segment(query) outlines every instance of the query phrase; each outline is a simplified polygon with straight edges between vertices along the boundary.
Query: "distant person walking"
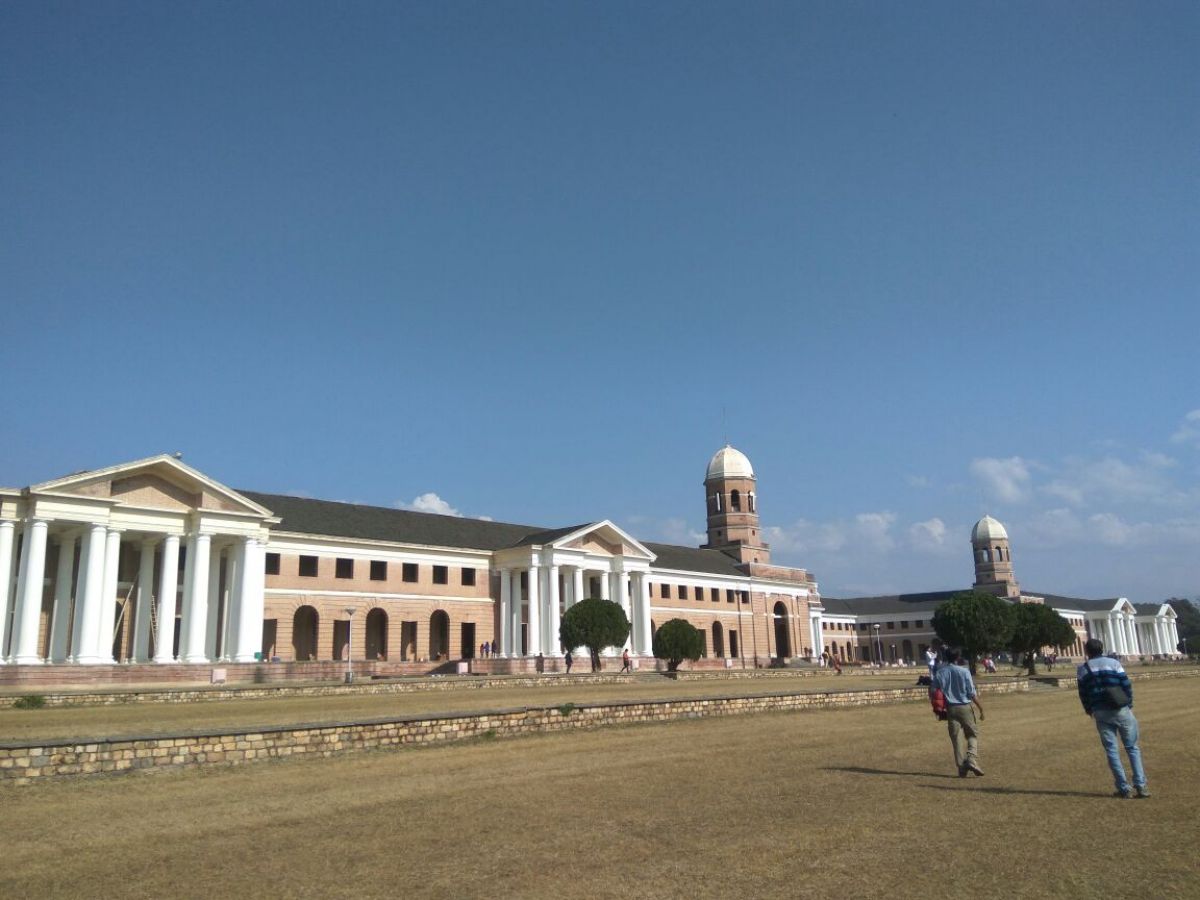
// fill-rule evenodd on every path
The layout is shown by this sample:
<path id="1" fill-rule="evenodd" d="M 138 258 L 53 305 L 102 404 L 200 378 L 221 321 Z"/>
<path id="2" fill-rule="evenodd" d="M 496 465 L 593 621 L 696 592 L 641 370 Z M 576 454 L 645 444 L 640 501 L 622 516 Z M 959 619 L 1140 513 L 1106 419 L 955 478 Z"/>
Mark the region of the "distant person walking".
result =
<path id="1" fill-rule="evenodd" d="M 961 650 L 956 647 L 945 647 L 943 651 L 943 662 L 939 664 L 932 679 L 932 687 L 941 689 L 947 702 L 947 725 L 959 777 L 966 777 L 969 772 L 979 776 L 985 775 L 977 760 L 979 726 L 984 719 L 983 709 L 978 699 L 975 685 L 969 669 L 965 666 Z M 959 739 L 960 732 L 965 735 L 965 753 Z"/>
<path id="2" fill-rule="evenodd" d="M 925 654 L 927 662 L 929 676 L 932 680 L 938 665 L 938 650 L 932 646 L 926 649 Z"/>
<path id="3" fill-rule="evenodd" d="M 622 654 L 622 667 L 620 671 L 622 673 L 629 671 L 631 674 L 631 657 L 628 649 L 625 649 Z"/>
<path id="4" fill-rule="evenodd" d="M 564 661 L 566 672 L 569 676 L 571 672 L 573 661 L 572 651 L 568 649 L 564 655 Z"/>
<path id="5" fill-rule="evenodd" d="M 1139 744 L 1139 724 L 1132 711 L 1133 695 L 1131 683 L 1119 660 L 1103 655 L 1103 644 L 1098 638 L 1090 638 L 1084 646 L 1088 660 L 1077 668 L 1077 684 L 1079 697 L 1086 714 L 1093 718 L 1114 779 L 1116 797 L 1124 799 L 1149 797 Z M 1133 779 L 1132 787 L 1126 777 L 1118 746 L 1118 737 L 1124 748 L 1129 761 Z"/>

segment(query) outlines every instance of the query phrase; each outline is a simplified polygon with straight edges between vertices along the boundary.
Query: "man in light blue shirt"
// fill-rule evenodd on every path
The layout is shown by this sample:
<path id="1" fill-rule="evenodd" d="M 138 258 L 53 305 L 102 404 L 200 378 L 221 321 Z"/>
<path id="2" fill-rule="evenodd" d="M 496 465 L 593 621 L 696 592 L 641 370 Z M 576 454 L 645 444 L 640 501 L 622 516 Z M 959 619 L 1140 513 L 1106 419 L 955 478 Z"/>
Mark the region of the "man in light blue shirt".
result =
<path id="1" fill-rule="evenodd" d="M 941 689 L 947 701 L 947 724 L 959 777 L 966 777 L 969 772 L 981 777 L 985 774 L 978 764 L 977 757 L 979 726 L 985 718 L 970 671 L 965 665 L 960 648 L 947 646 L 944 651 L 945 662 L 939 665 L 933 677 L 932 687 Z M 965 733 L 966 741 L 965 755 L 960 745 L 959 733 Z"/>

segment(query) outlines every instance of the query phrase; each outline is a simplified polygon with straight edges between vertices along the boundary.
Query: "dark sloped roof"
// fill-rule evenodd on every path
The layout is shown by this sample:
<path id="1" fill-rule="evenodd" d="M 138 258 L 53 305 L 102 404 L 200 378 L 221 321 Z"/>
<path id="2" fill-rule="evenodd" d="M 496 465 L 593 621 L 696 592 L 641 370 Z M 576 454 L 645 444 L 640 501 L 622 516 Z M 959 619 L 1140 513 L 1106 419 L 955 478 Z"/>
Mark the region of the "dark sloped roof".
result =
<path id="1" fill-rule="evenodd" d="M 530 536 L 551 533 L 544 528 L 396 509 L 245 491 L 238 492 L 281 517 L 280 530 L 305 534 L 323 535 L 421 545 L 494 551 L 526 543 Z"/>
<path id="2" fill-rule="evenodd" d="M 441 515 L 404 510 L 245 491 L 238 491 L 249 499 L 265 507 L 281 518 L 279 529 L 286 532 L 384 541 L 407 544 L 493 551 L 524 545 L 548 543 L 585 527 L 587 523 L 555 529 Z M 655 567 L 736 577 L 745 577 L 732 558 L 719 551 L 660 544 L 645 544 L 656 556 Z"/>
<path id="3" fill-rule="evenodd" d="M 898 613 L 913 613 L 923 608 L 937 605 L 949 599 L 962 591 L 951 590 L 853 598 L 834 598 L 822 596 L 821 603 L 827 613 L 849 615 L 864 615 Z"/>
<path id="4" fill-rule="evenodd" d="M 1086 612 L 1108 610 L 1117 604 L 1117 598 L 1093 599 L 1070 597 L 1033 591 L 1023 590 L 1022 593 L 1031 596 L 1042 597 L 1047 605 L 1058 608 L 1063 608 L 1079 610 Z"/>
<path id="5" fill-rule="evenodd" d="M 659 568 L 746 578 L 746 573 L 738 569 L 736 560 L 719 550 L 694 548 L 645 542 L 644 546 L 656 555 L 655 567 Z"/>

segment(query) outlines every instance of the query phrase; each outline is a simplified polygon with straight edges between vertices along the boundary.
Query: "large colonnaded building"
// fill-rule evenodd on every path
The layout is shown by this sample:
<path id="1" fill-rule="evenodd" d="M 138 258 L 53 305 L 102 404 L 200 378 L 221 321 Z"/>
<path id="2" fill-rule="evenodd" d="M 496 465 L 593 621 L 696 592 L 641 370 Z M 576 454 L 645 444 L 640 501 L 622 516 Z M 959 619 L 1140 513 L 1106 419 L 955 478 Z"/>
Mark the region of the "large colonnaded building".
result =
<path id="1" fill-rule="evenodd" d="M 707 543 L 698 548 L 642 542 L 609 521 L 552 529 L 230 489 L 169 455 L 78 473 L 21 489 L 0 489 L 0 585 L 4 585 L 1 681 L 18 682 L 47 666 L 90 666 L 88 679 L 135 669 L 143 676 L 220 663 L 280 662 L 280 674 L 304 677 L 306 661 L 363 659 L 374 673 L 429 671 L 478 655 L 484 641 L 496 649 L 485 665 L 491 671 L 527 670 L 540 654 L 547 669 L 561 663 L 557 635 L 563 611 L 585 596 L 620 602 L 633 626 L 628 647 L 637 657 L 650 657 L 655 624 L 679 616 L 702 630 L 708 665 L 756 666 L 829 652 L 849 661 L 917 661 L 933 636 L 930 617 L 955 591 L 850 599 L 820 598 L 816 581 L 805 570 L 774 565 L 760 534 L 756 477 L 747 456 L 727 445 L 713 456 L 706 471 Z M 1079 641 L 1094 633 L 1122 654 L 1173 654 L 1178 639 L 1170 606 L 1132 603 L 1123 598 L 1096 601 L 1022 592 L 1013 574 L 1007 535 L 999 522 L 985 516 L 972 531 L 977 587 L 1020 602 L 1047 602 L 1072 622 Z"/>

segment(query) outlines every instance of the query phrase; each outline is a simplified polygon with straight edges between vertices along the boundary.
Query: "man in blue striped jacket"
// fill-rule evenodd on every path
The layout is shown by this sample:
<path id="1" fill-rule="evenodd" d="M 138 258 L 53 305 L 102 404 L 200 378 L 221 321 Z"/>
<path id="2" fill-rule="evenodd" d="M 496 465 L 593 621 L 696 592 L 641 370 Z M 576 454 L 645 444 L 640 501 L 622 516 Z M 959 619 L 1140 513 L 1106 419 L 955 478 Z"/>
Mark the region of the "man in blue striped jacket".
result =
<path id="1" fill-rule="evenodd" d="M 1079 697 L 1085 712 L 1094 719 L 1115 782 L 1116 792 L 1114 796 L 1125 799 L 1149 797 L 1139 744 L 1139 725 L 1132 711 L 1133 694 L 1131 681 L 1118 660 L 1103 655 L 1103 643 L 1094 637 L 1086 642 L 1084 647 L 1088 660 L 1076 670 Z M 1129 759 L 1133 779 L 1132 788 L 1126 777 L 1118 746 L 1118 737 Z"/>

